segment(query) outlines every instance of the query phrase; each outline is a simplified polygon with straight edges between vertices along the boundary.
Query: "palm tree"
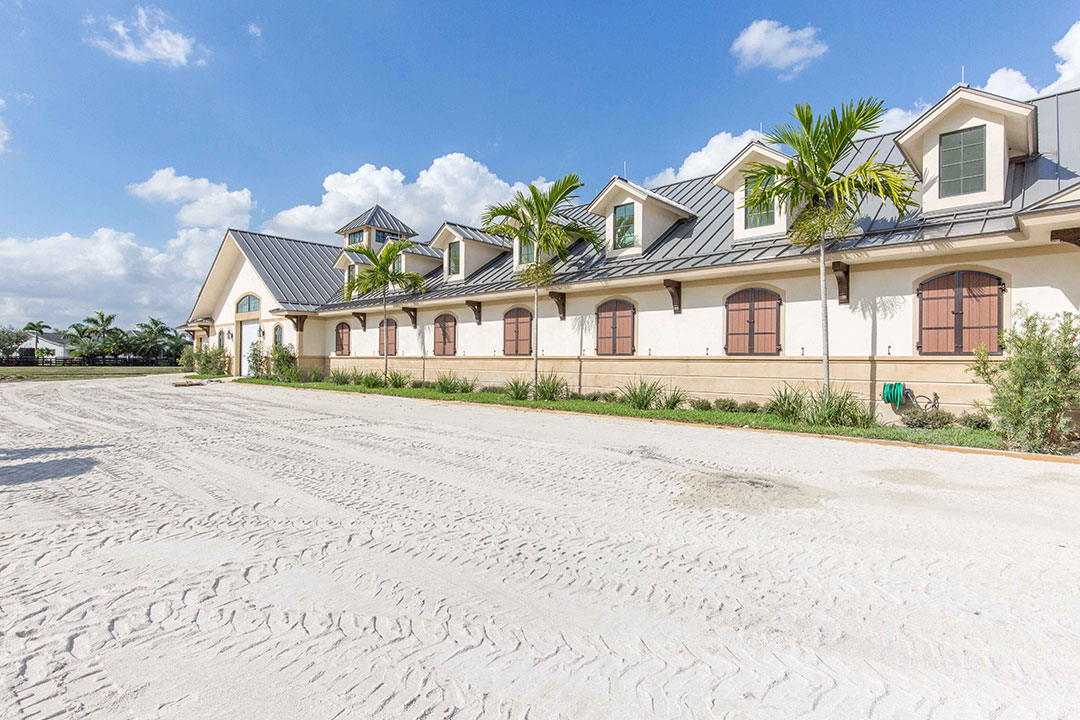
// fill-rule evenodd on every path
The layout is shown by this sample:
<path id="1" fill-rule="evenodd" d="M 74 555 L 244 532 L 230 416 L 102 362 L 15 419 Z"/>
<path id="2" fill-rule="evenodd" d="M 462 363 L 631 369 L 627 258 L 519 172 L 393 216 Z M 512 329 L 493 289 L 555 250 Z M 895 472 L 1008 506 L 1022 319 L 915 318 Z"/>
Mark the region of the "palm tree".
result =
<path id="1" fill-rule="evenodd" d="M 566 214 L 573 206 L 577 190 L 583 186 L 577 174 L 570 173 L 543 190 L 532 185 L 528 186 L 528 195 L 519 190 L 509 202 L 488 206 L 483 216 L 484 230 L 516 240 L 520 252 L 522 247 L 532 247 L 533 261 L 519 266 L 518 278 L 534 289 L 534 303 L 532 327 L 532 350 L 535 388 L 539 380 L 538 362 L 539 288 L 551 283 L 554 278 L 553 258 L 566 262 L 570 246 L 579 238 L 590 244 L 596 252 L 603 252 L 603 240 L 594 228 L 568 219 Z"/>
<path id="2" fill-rule="evenodd" d="M 53 329 L 43 321 L 37 321 L 35 322 L 27 322 L 23 329 L 25 331 L 34 333 L 35 339 L 35 357 L 37 356 L 39 348 L 39 336 L 44 333 L 46 329 Z"/>
<path id="3" fill-rule="evenodd" d="M 90 329 L 85 324 L 76 322 L 70 325 L 68 329 L 63 332 L 66 341 L 73 343 L 78 340 L 85 337 L 92 337 L 93 335 Z"/>
<path id="4" fill-rule="evenodd" d="M 160 356 L 169 338 L 175 331 L 161 320 L 152 317 L 146 322 L 137 324 L 135 333 L 132 339 L 132 345 L 136 352 L 144 357 L 151 358 L 156 358 Z"/>
<path id="5" fill-rule="evenodd" d="M 117 314 L 107 314 L 101 311 L 97 311 L 92 316 L 85 318 L 83 322 L 89 330 L 99 341 L 103 341 L 112 328 Z"/>
<path id="6" fill-rule="evenodd" d="M 789 232 L 791 243 L 818 248 L 824 395 L 828 399 L 830 387 L 828 321 L 825 255 L 827 242 L 852 233 L 861 202 L 869 196 L 893 204 L 902 215 L 918 205 L 913 198 L 914 179 L 906 166 L 878 162 L 875 154 L 845 173 L 844 169 L 858 149 L 854 142 L 859 133 L 872 133 L 880 127 L 884 109 L 883 100 L 863 98 L 833 109 L 827 114 L 816 117 L 808 104 L 797 104 L 792 114 L 797 124 L 783 123 L 771 129 L 764 138 L 767 143 L 789 146 L 797 155 L 781 167 L 756 162 L 750 163 L 745 174 L 746 192 L 745 206 L 749 212 L 770 212 L 778 201 L 793 214 L 801 209 Z"/>
<path id="7" fill-rule="evenodd" d="M 369 264 L 358 271 L 354 277 L 346 282 L 342 289 L 343 294 L 347 300 L 352 300 L 354 295 L 381 292 L 383 311 L 383 321 L 380 327 L 380 336 L 382 340 L 384 364 L 384 378 L 388 378 L 388 345 L 386 341 L 387 295 L 390 286 L 396 286 L 406 292 L 424 292 L 424 277 L 417 273 L 405 272 L 397 268 L 397 260 L 402 253 L 415 245 L 411 240 L 401 238 L 385 243 L 380 253 L 362 244 L 346 247 L 346 251 L 361 254 Z"/>

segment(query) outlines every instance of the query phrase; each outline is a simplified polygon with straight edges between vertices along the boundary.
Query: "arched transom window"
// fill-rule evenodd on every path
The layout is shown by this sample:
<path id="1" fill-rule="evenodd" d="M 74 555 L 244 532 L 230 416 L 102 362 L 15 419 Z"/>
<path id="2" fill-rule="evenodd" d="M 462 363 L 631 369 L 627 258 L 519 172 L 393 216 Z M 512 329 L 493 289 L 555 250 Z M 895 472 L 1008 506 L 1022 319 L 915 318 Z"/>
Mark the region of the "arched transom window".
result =
<path id="1" fill-rule="evenodd" d="M 456 355 L 456 318 L 449 314 L 442 314 L 437 317 L 434 322 L 434 344 L 433 351 L 436 356 Z"/>
<path id="2" fill-rule="evenodd" d="M 504 355 L 511 356 L 528 355 L 532 353 L 531 341 L 532 333 L 532 314 L 528 309 L 519 307 L 511 309 L 504 314 Z"/>
<path id="3" fill-rule="evenodd" d="M 597 355 L 631 355 L 635 352 L 634 337 L 634 323 L 636 311 L 633 305 L 625 300 L 614 299 L 602 303 L 597 309 Z"/>
<path id="4" fill-rule="evenodd" d="M 980 345 L 985 345 L 990 353 L 1000 353 L 998 337 L 1002 328 L 1004 284 L 1000 278 L 986 272 L 961 270 L 941 274 L 922 282 L 917 291 L 919 310 L 919 337 L 917 347 L 922 355 L 948 355 L 971 354 Z"/>
<path id="5" fill-rule="evenodd" d="M 730 295 L 726 301 L 726 331 L 725 352 L 729 355 L 778 355 L 780 351 L 780 311 L 781 301 L 779 295 L 773 291 L 761 288 L 749 288 Z"/>
<path id="6" fill-rule="evenodd" d="M 350 326 L 345 322 L 340 322 L 335 329 L 335 354 L 341 356 L 350 354 Z"/>
<path id="7" fill-rule="evenodd" d="M 238 313 L 255 312 L 260 310 L 260 301 L 258 297 L 250 294 L 244 296 L 237 302 L 236 311 Z"/>

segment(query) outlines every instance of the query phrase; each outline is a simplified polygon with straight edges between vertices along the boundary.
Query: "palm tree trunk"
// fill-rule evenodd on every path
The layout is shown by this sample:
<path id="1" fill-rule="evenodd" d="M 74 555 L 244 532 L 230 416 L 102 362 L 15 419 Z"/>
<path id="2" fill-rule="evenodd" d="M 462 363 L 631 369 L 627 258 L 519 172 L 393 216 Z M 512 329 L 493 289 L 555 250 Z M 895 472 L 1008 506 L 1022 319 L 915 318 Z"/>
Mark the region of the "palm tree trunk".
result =
<path id="1" fill-rule="evenodd" d="M 388 379 L 388 342 L 387 331 L 388 329 L 386 325 L 387 319 L 386 286 L 382 288 L 383 304 L 383 320 L 379 332 L 381 343 L 383 346 L 384 368 L 384 380 Z"/>
<path id="2" fill-rule="evenodd" d="M 534 309 L 532 326 L 533 340 L 532 344 L 534 365 L 534 389 L 538 384 L 538 294 L 539 286 L 534 286 Z"/>
<path id="3" fill-rule="evenodd" d="M 822 354 L 823 362 L 823 384 L 824 399 L 828 400 L 830 392 L 829 347 L 828 322 L 827 295 L 825 253 L 825 243 L 823 238 L 819 243 L 819 285 L 821 309 Z"/>

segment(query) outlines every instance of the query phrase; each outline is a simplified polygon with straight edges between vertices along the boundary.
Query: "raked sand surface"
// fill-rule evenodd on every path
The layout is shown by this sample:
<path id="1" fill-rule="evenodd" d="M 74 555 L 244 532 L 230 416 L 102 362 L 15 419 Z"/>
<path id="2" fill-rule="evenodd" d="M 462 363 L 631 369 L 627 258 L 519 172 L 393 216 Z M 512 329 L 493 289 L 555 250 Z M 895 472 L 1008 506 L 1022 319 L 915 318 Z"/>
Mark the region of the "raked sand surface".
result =
<path id="1" fill-rule="evenodd" d="M 238 720 L 377 718 L 675 719 L 680 718 L 1080 718 L 1080 466 L 773 434 L 231 384 L 175 389 L 166 377 L 0 385 L 0 718 L 146 718 Z"/>

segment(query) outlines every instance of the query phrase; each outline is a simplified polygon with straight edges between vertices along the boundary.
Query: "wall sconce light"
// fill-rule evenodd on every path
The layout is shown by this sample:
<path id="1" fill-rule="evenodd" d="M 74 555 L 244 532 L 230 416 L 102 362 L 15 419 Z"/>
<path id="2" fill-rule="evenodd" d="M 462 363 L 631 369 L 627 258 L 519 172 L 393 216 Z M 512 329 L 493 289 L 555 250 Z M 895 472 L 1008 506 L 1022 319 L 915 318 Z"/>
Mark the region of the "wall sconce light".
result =
<path id="1" fill-rule="evenodd" d="M 265 331 L 261 326 L 258 331 L 258 336 L 261 338 L 265 337 Z"/>
<path id="2" fill-rule="evenodd" d="M 227 339 L 233 339 L 234 336 L 232 330 L 228 330 L 227 333 Z"/>

